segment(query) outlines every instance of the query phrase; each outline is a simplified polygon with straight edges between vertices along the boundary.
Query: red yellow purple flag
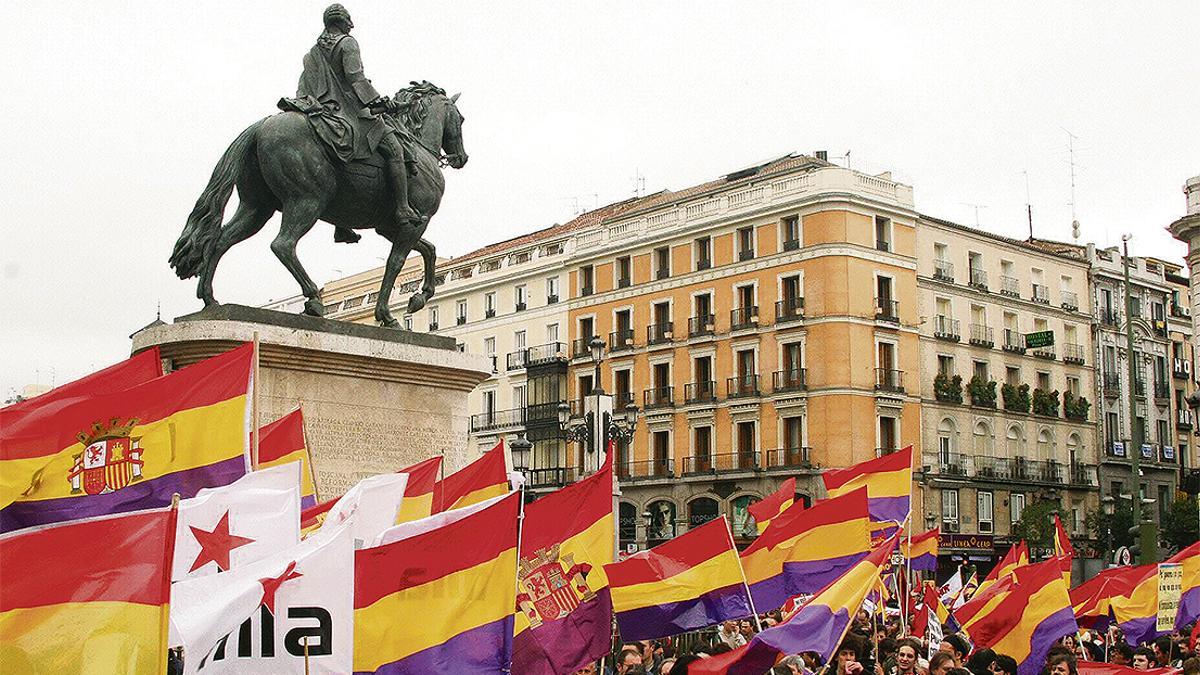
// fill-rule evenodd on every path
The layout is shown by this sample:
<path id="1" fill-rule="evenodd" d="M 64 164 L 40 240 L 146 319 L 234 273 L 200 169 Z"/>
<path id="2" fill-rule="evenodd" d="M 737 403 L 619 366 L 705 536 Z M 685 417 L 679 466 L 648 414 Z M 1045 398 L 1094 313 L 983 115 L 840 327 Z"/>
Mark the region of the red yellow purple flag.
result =
<path id="1" fill-rule="evenodd" d="M 1111 601 L 1116 598 L 1129 596 L 1137 584 L 1138 580 L 1152 571 L 1153 565 L 1133 567 L 1117 567 L 1103 570 L 1091 579 L 1071 589 L 1070 595 L 1077 622 L 1082 626 L 1102 630 L 1107 626 L 1111 611 Z"/>
<path id="2" fill-rule="evenodd" d="M 434 487 L 433 500 L 435 513 L 478 503 L 494 497 L 506 494 L 509 490 L 506 458 L 503 440 L 500 440 L 493 448 L 471 463 L 436 483 Z"/>
<path id="3" fill-rule="evenodd" d="M 901 543 L 902 550 L 910 562 L 911 570 L 921 570 L 936 571 L 939 548 L 940 527 L 905 540 Z"/>
<path id="4" fill-rule="evenodd" d="M 313 507 L 317 502 L 314 470 L 305 436 L 302 410 L 298 408 L 292 412 L 260 428 L 259 439 L 258 468 L 266 468 L 282 465 L 297 461 L 301 462 L 301 508 Z"/>
<path id="5" fill-rule="evenodd" d="M 0 567 L 4 576 L 0 594 L 0 673 L 166 673 L 168 616 L 176 511 L 169 508 L 126 513 L 31 528 L 0 536 Z"/>
<path id="6" fill-rule="evenodd" d="M 796 479 L 793 477 L 783 481 L 778 490 L 759 501 L 755 502 L 748 507 L 749 514 L 755 519 L 757 530 L 760 535 L 765 531 L 770 521 L 794 505 Z"/>
<path id="7" fill-rule="evenodd" d="M 122 391 L 74 398 L 60 406 L 35 409 L 0 434 L 0 531 L 168 505 L 175 493 L 191 498 L 200 488 L 227 485 L 248 472 L 249 400 L 253 346 L 248 343 L 233 350 Z"/>
<path id="8" fill-rule="evenodd" d="M 1064 579 L 1069 589 L 1071 584 L 1072 562 L 1075 555 L 1075 550 L 1071 542 L 1058 514 L 1054 514 L 1054 521 L 1055 526 L 1054 539 L 1055 556 L 1063 566 L 1062 572 Z"/>
<path id="9" fill-rule="evenodd" d="M 396 523 L 406 522 L 428 517 L 433 514 L 434 492 L 436 483 L 442 464 L 442 457 L 438 455 L 403 469 L 398 473 L 405 473 L 409 476 L 405 491 L 404 497 L 397 515 Z"/>
<path id="10" fill-rule="evenodd" d="M 538 499 L 525 507 L 518 567 L 518 595 L 512 672 L 524 675 L 553 675 L 572 672 L 608 653 L 612 636 L 612 607 L 608 579 L 602 566 L 614 560 L 613 472 L 611 463 L 614 451 L 611 445 L 604 466 L 594 474 Z"/>
<path id="11" fill-rule="evenodd" d="M 829 497 L 838 497 L 861 487 L 866 487 L 871 520 L 879 523 L 886 522 L 903 523 L 908 518 L 911 502 L 913 449 L 911 445 L 899 450 L 846 468 L 825 471 L 822 476 Z"/>
<path id="12" fill-rule="evenodd" d="M 1030 560 L 1027 543 L 1022 539 L 1018 544 L 1012 546 L 1001 560 L 985 577 L 972 594 L 964 594 L 965 600 L 970 600 L 974 597 L 983 595 L 986 590 L 994 584 L 1010 576 L 1018 568 L 1029 564 Z"/>
<path id="13" fill-rule="evenodd" d="M 139 353 L 123 361 L 34 397 L 0 408 L 0 429 L 7 429 L 30 412 L 39 411 L 44 413 L 52 408 L 58 409 L 69 404 L 78 398 L 118 392 L 163 376 L 160 351 L 157 346 Z M 6 459 L 3 454 L 0 446 L 0 459 Z"/>

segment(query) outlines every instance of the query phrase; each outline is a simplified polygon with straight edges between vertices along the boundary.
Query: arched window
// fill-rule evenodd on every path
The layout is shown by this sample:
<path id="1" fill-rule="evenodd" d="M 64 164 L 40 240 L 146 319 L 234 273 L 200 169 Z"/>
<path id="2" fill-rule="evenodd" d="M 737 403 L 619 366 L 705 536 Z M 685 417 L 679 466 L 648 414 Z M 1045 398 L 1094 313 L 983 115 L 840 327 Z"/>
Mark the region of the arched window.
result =
<path id="1" fill-rule="evenodd" d="M 1081 448 L 1081 441 L 1079 435 L 1076 433 L 1071 433 L 1067 439 L 1068 461 L 1073 468 L 1078 464 L 1078 454 Z"/>
<path id="2" fill-rule="evenodd" d="M 688 503 L 688 525 L 689 529 L 695 528 L 715 519 L 719 516 L 719 505 L 717 500 L 707 497 L 699 497 Z"/>
<path id="3" fill-rule="evenodd" d="M 629 545 L 635 545 L 637 537 L 636 535 L 638 515 L 636 506 L 627 502 L 621 502 L 619 505 L 619 539 L 622 550 L 628 550 Z"/>
<path id="4" fill-rule="evenodd" d="M 759 499 L 751 495 L 744 495 L 731 500 L 731 523 L 733 535 L 740 538 L 751 538 L 757 535 L 757 529 L 755 520 L 748 510 L 749 506 Z"/>
<path id="5" fill-rule="evenodd" d="M 1006 435 L 1007 451 L 1008 457 L 1024 459 L 1023 434 L 1022 428 L 1017 423 L 1009 426 Z"/>
<path id="6" fill-rule="evenodd" d="M 1041 429 L 1038 434 L 1037 443 L 1037 459 L 1044 461 L 1054 460 L 1053 435 L 1049 429 Z"/>
<path id="7" fill-rule="evenodd" d="M 994 439 L 989 425 L 986 421 L 980 420 L 974 425 L 973 434 L 973 449 L 975 454 L 982 457 L 989 458 L 994 457 Z"/>
<path id="8" fill-rule="evenodd" d="M 671 502 L 666 500 L 659 500 L 650 504 L 648 508 L 649 513 L 647 527 L 647 544 L 649 548 L 675 537 L 676 506 Z"/>
<path id="9" fill-rule="evenodd" d="M 938 426 L 938 444 L 940 461 L 944 465 L 952 463 L 957 463 L 955 455 L 955 444 L 956 428 L 952 419 L 948 417 L 942 419 Z"/>

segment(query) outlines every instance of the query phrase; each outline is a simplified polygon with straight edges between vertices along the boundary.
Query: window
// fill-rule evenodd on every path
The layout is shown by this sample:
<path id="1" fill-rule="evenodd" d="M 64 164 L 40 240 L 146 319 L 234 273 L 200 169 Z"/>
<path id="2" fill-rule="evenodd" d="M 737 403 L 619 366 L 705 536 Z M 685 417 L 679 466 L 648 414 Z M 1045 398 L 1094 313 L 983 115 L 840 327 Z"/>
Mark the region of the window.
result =
<path id="1" fill-rule="evenodd" d="M 788 450 L 793 450 L 803 448 L 803 417 L 797 416 L 783 418 L 783 432 L 784 448 Z M 793 464 L 790 460 L 788 463 Z"/>
<path id="2" fill-rule="evenodd" d="M 882 216 L 876 216 L 874 221 L 875 229 L 875 245 L 877 250 L 884 251 L 892 251 L 891 220 Z"/>
<path id="3" fill-rule="evenodd" d="M 781 231 L 784 251 L 797 250 L 800 246 L 800 220 L 798 215 L 791 215 L 783 218 L 781 222 Z"/>
<path id="4" fill-rule="evenodd" d="M 896 418 L 888 416 L 880 416 L 878 420 L 879 439 L 881 454 L 887 454 L 897 449 L 898 433 L 898 423 Z"/>
<path id="5" fill-rule="evenodd" d="M 990 381 L 989 369 L 987 361 L 974 361 L 974 376 L 980 379 L 981 381 L 986 382 Z"/>
<path id="6" fill-rule="evenodd" d="M 711 237 L 705 236 L 695 240 L 695 263 L 697 271 L 709 269 L 712 265 L 712 248 Z"/>
<path id="7" fill-rule="evenodd" d="M 1169 495 L 1169 486 L 1160 484 L 1157 488 L 1157 503 L 1159 514 L 1159 521 L 1167 521 L 1171 507 L 1171 503 Z"/>
<path id="8" fill-rule="evenodd" d="M 496 353 L 496 341 L 495 337 L 485 337 L 483 343 L 485 356 L 494 357 Z"/>
<path id="9" fill-rule="evenodd" d="M 580 267 L 579 277 L 580 289 L 581 296 L 588 296 L 594 293 L 594 269 L 592 265 L 585 265 Z"/>
<path id="10" fill-rule="evenodd" d="M 620 288 L 631 286 L 631 276 L 632 272 L 631 257 L 627 255 L 616 258 L 616 263 L 614 267 L 616 276 L 616 286 Z"/>
<path id="11" fill-rule="evenodd" d="M 712 469 L 712 426 L 698 426 L 693 431 L 693 463 L 696 471 L 708 471 Z"/>
<path id="12" fill-rule="evenodd" d="M 1037 374 L 1037 388 L 1047 392 L 1050 391 L 1051 384 L 1050 373 L 1045 371 L 1039 371 Z"/>
<path id="13" fill-rule="evenodd" d="M 652 433 L 652 443 L 653 455 L 649 473 L 654 476 L 668 476 L 671 472 L 670 461 L 671 442 L 670 431 L 656 431 Z"/>
<path id="14" fill-rule="evenodd" d="M 585 345 L 595 336 L 594 319 L 593 317 L 584 317 L 579 319 L 579 333 L 583 344 Z"/>
<path id="15" fill-rule="evenodd" d="M 559 340 L 559 325 L 555 323 L 546 326 L 546 342 L 549 344 L 557 343 Z"/>
<path id="16" fill-rule="evenodd" d="M 523 285 L 517 285 L 514 290 L 515 306 L 515 311 L 522 311 L 526 309 L 528 301 L 528 295 L 527 286 Z"/>
<path id="17" fill-rule="evenodd" d="M 456 303 L 456 324 L 459 325 L 465 324 L 467 320 L 467 300 L 458 300 Z"/>
<path id="18" fill-rule="evenodd" d="M 578 376 L 578 387 L 577 396 L 582 408 L 582 403 L 585 397 L 591 393 L 594 389 L 593 382 L 593 376 L 590 374 Z"/>
<path id="19" fill-rule="evenodd" d="M 411 315 L 403 317 L 403 328 L 408 331 L 412 331 L 412 319 Z"/>
<path id="20" fill-rule="evenodd" d="M 714 499 L 706 497 L 701 497 L 691 501 L 688 505 L 688 524 L 689 528 L 696 528 L 719 517 L 719 503 Z"/>
<path id="21" fill-rule="evenodd" d="M 893 278 L 881 275 L 876 277 L 876 300 L 877 314 L 876 318 L 893 321 L 898 320 L 898 310 L 897 303 L 893 298 Z"/>
<path id="22" fill-rule="evenodd" d="M 755 258 L 754 231 L 753 227 L 742 227 L 737 230 L 738 258 L 741 262 Z"/>
<path id="23" fill-rule="evenodd" d="M 1020 384 L 1020 368 L 1013 366 L 1006 366 L 1006 383 L 1013 387 L 1018 387 Z"/>
<path id="24" fill-rule="evenodd" d="M 559 281 L 558 277 L 551 277 L 546 279 L 547 304 L 553 304 L 559 301 Z"/>
<path id="25" fill-rule="evenodd" d="M 978 531 L 982 534 L 993 532 L 993 493 L 989 491 L 977 491 L 977 509 Z"/>
<path id="26" fill-rule="evenodd" d="M 670 248 L 665 246 L 664 247 L 655 248 L 653 256 L 655 265 L 655 279 L 665 279 L 670 277 Z"/>
<path id="27" fill-rule="evenodd" d="M 757 467 L 756 456 L 756 423 L 752 421 L 745 421 L 736 423 L 737 468 L 753 468 Z"/>
<path id="28" fill-rule="evenodd" d="M 490 422 L 496 411 L 496 392 L 493 390 L 488 390 L 483 392 L 483 411 L 487 417 Z"/>
<path id="29" fill-rule="evenodd" d="M 647 530 L 647 545 L 651 547 L 657 544 L 673 538 L 675 534 L 675 506 L 671 501 L 661 500 L 649 505 L 648 510 L 650 514 Z"/>
<path id="30" fill-rule="evenodd" d="M 1026 495 L 1023 493 L 1010 493 L 1011 515 L 1011 521 L 1014 525 L 1020 520 L 1024 510 L 1026 502 Z"/>
<path id="31" fill-rule="evenodd" d="M 514 332 L 514 350 L 520 350 L 526 348 L 526 331 L 522 330 Z"/>
<path id="32" fill-rule="evenodd" d="M 1168 422 L 1164 419 L 1159 419 L 1157 423 L 1158 441 L 1160 445 L 1171 445 L 1171 439 Z"/>
<path id="33" fill-rule="evenodd" d="M 526 389 L 526 385 L 520 385 L 512 386 L 512 400 L 513 408 L 524 408 L 527 402 Z"/>
<path id="34" fill-rule="evenodd" d="M 1121 432 L 1118 413 L 1114 411 L 1106 412 L 1106 439 L 1109 444 L 1121 440 Z"/>
<path id="35" fill-rule="evenodd" d="M 623 551 L 630 551 L 631 546 L 636 551 L 636 534 L 639 518 L 636 507 L 632 504 L 625 502 L 621 502 L 619 506 L 619 532 L 620 544 Z"/>
<path id="36" fill-rule="evenodd" d="M 800 275 L 790 275 L 781 279 L 781 297 L 777 313 L 777 318 L 800 318 L 803 313 L 803 301 Z"/>
<path id="37" fill-rule="evenodd" d="M 1072 376 L 1067 376 L 1066 381 L 1067 385 L 1066 390 L 1076 396 L 1079 396 L 1080 392 L 1080 382 L 1078 377 Z"/>
<path id="38" fill-rule="evenodd" d="M 749 538 L 757 536 L 757 528 L 754 517 L 749 513 L 749 506 L 758 500 L 751 496 L 745 495 L 736 498 L 732 501 L 731 528 L 734 536 L 740 538 Z"/>
<path id="39" fill-rule="evenodd" d="M 485 318 L 491 318 L 495 316 L 496 313 L 495 292 L 489 292 L 484 295 L 485 313 Z"/>
<path id="40" fill-rule="evenodd" d="M 430 308 L 429 313 L 429 330 L 432 331 L 437 330 L 439 323 L 439 308 L 435 306 Z"/>
<path id="41" fill-rule="evenodd" d="M 953 377 L 954 373 L 954 357 L 949 355 L 937 355 L 938 365 L 938 373 L 947 377 Z"/>
<path id="42" fill-rule="evenodd" d="M 957 489 L 943 489 L 941 493 L 942 499 L 942 516 L 943 522 L 957 529 L 959 514 L 958 508 L 959 504 L 958 500 L 959 494 Z"/>

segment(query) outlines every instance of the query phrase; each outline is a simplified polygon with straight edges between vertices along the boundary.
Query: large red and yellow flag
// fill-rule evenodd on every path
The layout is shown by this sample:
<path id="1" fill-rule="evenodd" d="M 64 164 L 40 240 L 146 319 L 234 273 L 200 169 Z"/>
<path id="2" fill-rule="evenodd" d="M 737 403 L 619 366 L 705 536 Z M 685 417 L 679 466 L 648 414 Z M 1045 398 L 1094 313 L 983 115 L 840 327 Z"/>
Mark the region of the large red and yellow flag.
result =
<path id="1" fill-rule="evenodd" d="M 168 508 L 108 516 L 23 530 L 0 536 L 0 568 L 3 574 L 0 596 L 0 673 L 166 673 L 168 612 L 176 511 Z"/>
<path id="2" fill-rule="evenodd" d="M 434 486 L 433 501 L 435 513 L 479 503 L 493 497 L 504 495 L 509 491 L 504 445 L 502 439 L 490 450 L 468 465 L 439 481 Z"/>
<path id="3" fill-rule="evenodd" d="M 748 508 L 749 513 L 755 520 L 757 531 L 760 535 L 765 531 L 772 520 L 793 506 L 795 499 L 796 480 L 794 476 L 783 482 L 775 492 L 752 504 Z"/>
<path id="4" fill-rule="evenodd" d="M 226 353 L 119 392 L 78 397 L 62 407 L 34 410 L 0 434 L 0 531 L 167 505 L 175 493 L 190 498 L 201 488 L 227 485 L 248 472 L 249 402 L 253 346 L 247 343 Z"/>
<path id="5" fill-rule="evenodd" d="M 62 408 L 79 398 L 118 392 L 162 376 L 161 354 L 158 347 L 153 347 L 113 365 L 69 383 L 57 387 L 38 396 L 0 408 L 0 429 L 6 429 L 31 412 Z"/>
<path id="6" fill-rule="evenodd" d="M 612 634 L 612 606 L 608 581 L 602 565 L 614 561 L 613 473 L 611 461 L 614 453 L 611 444 L 605 464 L 597 473 L 539 499 L 525 507 L 518 567 L 518 595 L 512 672 L 524 675 L 554 675 L 573 672 L 608 653 Z"/>
<path id="7" fill-rule="evenodd" d="M 887 522 L 902 523 L 908 518 L 911 505 L 911 494 L 913 449 L 911 445 L 900 450 L 842 469 L 826 470 L 822 476 L 829 498 L 841 496 L 862 487 L 866 487 L 871 521 L 879 523 Z"/>
<path id="8" fill-rule="evenodd" d="M 1060 563 L 1063 567 L 1062 572 L 1064 579 L 1069 589 L 1071 584 L 1072 562 L 1075 555 L 1075 550 L 1064 527 L 1058 514 L 1054 514 L 1054 520 L 1055 526 L 1054 539 L 1055 557 L 1059 559 Z"/>
<path id="9" fill-rule="evenodd" d="M 434 495 L 435 487 L 442 464 L 442 457 L 438 455 L 403 469 L 397 473 L 408 473 L 408 479 L 403 500 L 399 509 L 396 520 L 397 524 L 428 517 L 433 514 Z"/>
<path id="10" fill-rule="evenodd" d="M 260 428 L 259 435 L 258 468 L 266 468 L 299 461 L 301 465 L 301 508 L 308 508 L 317 504 L 317 495 L 315 485 L 315 475 L 305 436 L 302 410 L 298 408 L 285 416 Z"/>

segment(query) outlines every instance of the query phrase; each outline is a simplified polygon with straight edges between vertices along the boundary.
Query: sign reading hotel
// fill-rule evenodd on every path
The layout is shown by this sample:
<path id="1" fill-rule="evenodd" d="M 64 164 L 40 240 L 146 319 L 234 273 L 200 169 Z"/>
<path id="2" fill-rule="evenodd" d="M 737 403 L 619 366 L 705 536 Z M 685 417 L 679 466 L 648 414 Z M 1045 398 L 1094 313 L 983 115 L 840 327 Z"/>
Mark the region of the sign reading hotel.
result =
<path id="1" fill-rule="evenodd" d="M 1156 630 L 1161 632 L 1174 630 L 1181 595 L 1183 572 L 1182 563 L 1159 563 L 1158 568 L 1158 597 Z"/>

